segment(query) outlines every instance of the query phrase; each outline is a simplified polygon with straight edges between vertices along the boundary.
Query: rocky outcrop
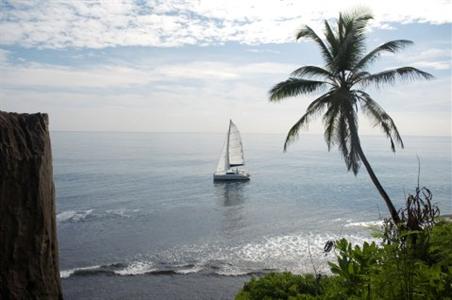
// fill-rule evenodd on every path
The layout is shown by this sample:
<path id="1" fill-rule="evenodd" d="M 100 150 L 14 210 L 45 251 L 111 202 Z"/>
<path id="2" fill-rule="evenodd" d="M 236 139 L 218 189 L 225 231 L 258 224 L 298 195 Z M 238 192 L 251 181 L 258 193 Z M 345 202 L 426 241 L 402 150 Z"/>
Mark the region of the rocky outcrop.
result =
<path id="1" fill-rule="evenodd" d="M 44 114 L 22 114 L 8 113 L 0 111 L 0 299 L 62 299 L 62 295 L 58 264 L 58 250 L 56 230 L 55 207 L 55 193 L 54 188 L 51 149 L 48 127 L 48 116 Z"/>

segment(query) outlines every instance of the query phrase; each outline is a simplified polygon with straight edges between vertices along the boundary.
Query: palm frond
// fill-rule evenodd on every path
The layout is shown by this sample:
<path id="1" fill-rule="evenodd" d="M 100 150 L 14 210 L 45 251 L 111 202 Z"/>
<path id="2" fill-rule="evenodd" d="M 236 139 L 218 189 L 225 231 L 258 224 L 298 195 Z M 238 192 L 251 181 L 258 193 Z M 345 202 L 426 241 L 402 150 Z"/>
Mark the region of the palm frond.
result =
<path id="1" fill-rule="evenodd" d="M 340 105 L 338 101 L 335 101 L 334 96 L 331 97 L 334 98 L 330 102 L 328 109 L 323 116 L 323 121 L 325 129 L 324 132 L 324 138 L 328 148 L 328 151 L 330 151 L 332 146 L 336 143 L 336 139 L 334 137 L 336 133 L 340 116 Z"/>
<path id="2" fill-rule="evenodd" d="M 365 48 L 365 31 L 367 23 L 371 16 L 366 14 L 360 16 L 360 12 L 354 12 L 354 13 L 342 15 L 341 16 L 338 22 L 339 46 L 333 62 L 337 70 L 342 71 L 351 70 L 354 65 L 358 62 L 363 55 Z"/>
<path id="3" fill-rule="evenodd" d="M 358 24 L 359 27 L 364 30 L 367 25 L 369 21 L 373 19 L 373 16 L 371 12 L 366 9 L 357 9 L 359 10 L 354 10 L 351 14 L 352 16 Z"/>
<path id="4" fill-rule="evenodd" d="M 332 93 L 328 92 L 315 100 L 308 106 L 304 115 L 292 126 L 287 135 L 284 145 L 284 151 L 287 151 L 288 146 L 297 139 L 300 129 L 307 127 L 310 121 L 316 116 L 321 113 L 327 104 L 329 100 L 330 94 Z"/>
<path id="5" fill-rule="evenodd" d="M 362 72 L 350 72 L 346 80 L 350 85 L 351 86 L 352 86 L 356 83 L 362 80 L 363 78 L 368 76 L 371 75 L 369 72 L 365 71 L 360 71 Z"/>
<path id="6" fill-rule="evenodd" d="M 346 118 L 342 117 L 338 118 L 337 135 L 335 136 L 335 140 L 339 147 L 346 162 L 347 167 L 349 170 L 349 165 L 348 160 L 350 149 L 349 151 L 350 138 L 349 129 L 347 125 Z"/>
<path id="7" fill-rule="evenodd" d="M 413 44 L 413 42 L 409 40 L 394 40 L 385 43 L 377 47 L 366 55 L 355 65 L 353 69 L 356 71 L 357 70 L 364 69 L 367 65 L 371 63 L 376 59 L 384 52 L 395 53 L 400 50 L 412 44 Z"/>
<path id="8" fill-rule="evenodd" d="M 289 78 L 289 79 L 281 82 L 277 84 L 269 91 L 270 97 L 270 101 L 275 102 L 279 101 L 287 97 L 296 96 L 313 92 L 323 87 L 328 83 L 324 81 L 320 81 L 310 80 L 295 78 Z"/>
<path id="9" fill-rule="evenodd" d="M 433 75 L 413 67 L 403 67 L 381 72 L 364 77 L 360 82 L 363 85 L 375 84 L 378 88 L 379 87 L 385 84 L 393 84 L 397 78 L 409 80 L 422 79 L 429 80 L 434 78 Z"/>
<path id="10" fill-rule="evenodd" d="M 314 66 L 304 66 L 297 69 L 290 74 L 293 76 L 299 77 L 308 76 L 315 76 L 322 77 L 326 79 L 328 79 L 334 77 L 330 72 L 320 67 Z"/>
<path id="11" fill-rule="evenodd" d="M 397 128 L 393 120 L 381 106 L 366 93 L 362 91 L 357 91 L 358 94 L 361 101 L 361 107 L 364 113 L 374 120 L 374 126 L 379 126 L 383 131 L 386 135 L 390 141 L 392 151 L 395 152 L 395 144 L 398 143 L 401 148 L 404 148 L 404 144 Z"/>
<path id="12" fill-rule="evenodd" d="M 324 33 L 326 40 L 328 44 L 328 47 L 332 57 L 334 57 L 337 55 L 338 47 L 339 42 L 327 20 L 325 20 L 324 23 L 325 29 Z"/>
<path id="13" fill-rule="evenodd" d="M 358 26 L 362 28 L 366 27 L 368 22 L 372 19 L 373 19 L 373 15 L 372 14 L 368 9 L 363 8 L 361 9 L 355 9 L 342 14 L 340 14 L 340 18 L 339 20 L 345 24 L 354 23 L 358 25 Z"/>
<path id="14" fill-rule="evenodd" d="M 339 15 L 339 18 L 337 22 L 337 28 L 338 38 L 339 42 L 342 42 L 344 38 L 344 31 L 345 31 L 344 27 L 345 27 L 343 15 L 341 12 Z"/>
<path id="15" fill-rule="evenodd" d="M 312 28 L 308 26 L 304 26 L 304 27 L 300 29 L 296 35 L 296 39 L 298 40 L 302 38 L 308 38 L 312 40 L 317 43 L 321 50 L 322 55 L 325 61 L 328 63 L 332 61 L 333 57 L 326 45 L 325 45 L 323 41 Z"/>

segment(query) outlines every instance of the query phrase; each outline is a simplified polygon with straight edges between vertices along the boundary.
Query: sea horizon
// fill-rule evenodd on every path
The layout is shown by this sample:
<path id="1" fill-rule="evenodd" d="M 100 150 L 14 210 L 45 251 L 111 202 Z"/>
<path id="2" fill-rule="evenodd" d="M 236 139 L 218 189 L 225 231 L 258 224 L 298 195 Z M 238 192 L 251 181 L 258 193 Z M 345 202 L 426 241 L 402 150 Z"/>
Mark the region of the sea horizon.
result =
<path id="1" fill-rule="evenodd" d="M 65 133 L 63 132 L 72 133 L 140 133 L 163 134 L 221 134 L 226 135 L 226 129 L 224 132 L 218 131 L 130 131 L 108 130 L 49 130 L 52 134 L 52 132 L 59 133 L 57 132 Z M 429 137 L 448 138 L 452 138 L 452 135 L 428 135 L 406 134 L 401 134 L 402 140 L 404 136 L 411 137 L 423 137 L 427 138 Z M 251 134 L 274 135 L 282 135 L 287 136 L 287 132 L 247 132 L 245 131 L 241 134 Z M 319 136 L 323 136 L 323 132 L 300 132 L 300 139 L 305 135 Z M 375 133 L 371 134 L 360 134 L 361 137 L 382 137 L 386 139 L 383 133 Z"/>

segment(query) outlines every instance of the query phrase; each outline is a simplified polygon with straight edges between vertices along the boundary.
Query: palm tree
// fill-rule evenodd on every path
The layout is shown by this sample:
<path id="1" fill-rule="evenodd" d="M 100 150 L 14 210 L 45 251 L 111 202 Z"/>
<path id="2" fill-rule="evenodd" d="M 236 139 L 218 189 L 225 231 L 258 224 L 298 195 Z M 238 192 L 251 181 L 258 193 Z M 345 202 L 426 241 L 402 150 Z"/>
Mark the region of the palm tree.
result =
<path id="1" fill-rule="evenodd" d="M 371 14 L 361 11 L 357 11 L 340 15 L 335 26 L 331 26 L 328 22 L 324 20 L 324 40 L 312 28 L 305 26 L 297 32 L 296 39 L 306 38 L 312 40 L 320 47 L 322 57 L 325 63 L 325 67 L 313 66 L 303 66 L 292 72 L 290 78 L 275 85 L 270 91 L 270 102 L 277 102 L 287 97 L 294 96 L 322 91 L 326 92 L 312 102 L 307 108 L 305 113 L 292 127 L 288 133 L 284 146 L 285 152 L 289 144 L 297 138 L 300 129 L 308 125 L 311 120 L 323 113 L 324 136 L 329 151 L 334 144 L 341 150 L 348 170 L 357 175 L 361 162 L 363 163 L 371 179 L 387 206 L 394 222 L 399 223 L 400 219 L 392 202 L 373 171 L 362 149 L 358 132 L 358 104 L 363 112 L 374 121 L 375 126 L 380 127 L 390 141 L 391 148 L 394 153 L 396 144 L 403 148 L 403 142 L 393 120 L 385 111 L 364 89 L 370 85 L 382 86 L 386 84 L 393 84 L 396 79 L 430 79 L 434 77 L 430 74 L 412 67 L 402 67 L 371 74 L 366 68 L 384 52 L 394 53 L 411 44 L 410 40 L 395 40 L 384 43 L 368 53 L 365 53 L 365 32 L 367 24 L 372 18 Z"/>

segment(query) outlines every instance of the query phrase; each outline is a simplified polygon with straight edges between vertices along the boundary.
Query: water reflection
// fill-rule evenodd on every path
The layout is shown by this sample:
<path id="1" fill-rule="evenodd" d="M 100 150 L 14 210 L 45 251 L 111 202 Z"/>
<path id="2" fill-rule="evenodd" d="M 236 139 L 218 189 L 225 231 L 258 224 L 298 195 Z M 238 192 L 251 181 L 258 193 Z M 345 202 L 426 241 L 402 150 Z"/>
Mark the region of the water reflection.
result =
<path id="1" fill-rule="evenodd" d="M 226 239 L 231 240 L 240 239 L 242 235 L 241 232 L 247 227 L 246 216 L 246 212 L 244 204 L 247 198 L 247 193 L 246 188 L 248 183 L 240 182 L 224 182 L 220 183 L 215 183 L 215 191 L 218 203 L 223 207 L 222 233 Z"/>
<path id="2" fill-rule="evenodd" d="M 214 183 L 216 196 L 219 201 L 221 205 L 226 207 L 239 205 L 245 202 L 246 195 L 245 191 L 246 187 L 250 182 L 217 182 L 219 183 Z"/>

